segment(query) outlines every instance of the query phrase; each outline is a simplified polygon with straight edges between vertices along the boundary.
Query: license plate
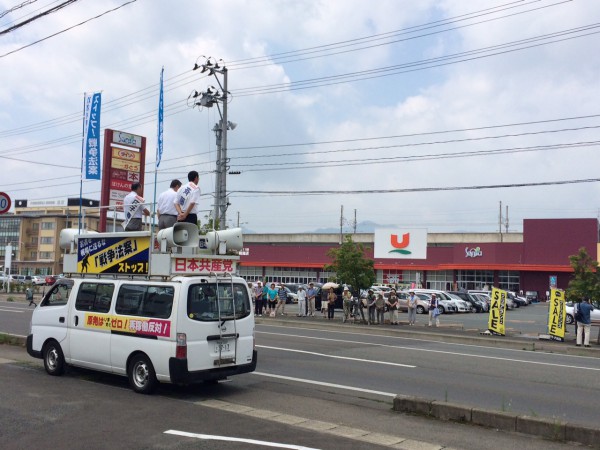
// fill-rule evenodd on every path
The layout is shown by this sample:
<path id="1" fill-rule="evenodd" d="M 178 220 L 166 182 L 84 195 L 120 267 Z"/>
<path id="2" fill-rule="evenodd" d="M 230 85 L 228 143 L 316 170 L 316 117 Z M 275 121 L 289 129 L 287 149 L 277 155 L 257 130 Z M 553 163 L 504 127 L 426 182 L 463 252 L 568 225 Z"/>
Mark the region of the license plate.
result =
<path id="1" fill-rule="evenodd" d="M 219 353 L 219 351 L 222 353 L 226 353 L 231 351 L 230 344 L 229 342 L 217 342 L 215 345 L 215 353 Z"/>

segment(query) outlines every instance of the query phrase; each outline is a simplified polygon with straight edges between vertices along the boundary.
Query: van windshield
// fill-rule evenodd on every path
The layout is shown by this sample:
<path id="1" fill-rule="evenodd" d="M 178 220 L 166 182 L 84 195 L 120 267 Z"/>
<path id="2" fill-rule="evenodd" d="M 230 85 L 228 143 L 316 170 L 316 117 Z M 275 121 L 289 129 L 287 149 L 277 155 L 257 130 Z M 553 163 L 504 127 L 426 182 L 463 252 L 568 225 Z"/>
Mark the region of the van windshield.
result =
<path id="1" fill-rule="evenodd" d="M 243 284 L 219 283 L 204 283 L 191 285 L 188 292 L 187 311 L 188 317 L 194 320 L 205 321 L 232 320 L 247 317 L 251 312 L 251 308 L 247 286 Z"/>

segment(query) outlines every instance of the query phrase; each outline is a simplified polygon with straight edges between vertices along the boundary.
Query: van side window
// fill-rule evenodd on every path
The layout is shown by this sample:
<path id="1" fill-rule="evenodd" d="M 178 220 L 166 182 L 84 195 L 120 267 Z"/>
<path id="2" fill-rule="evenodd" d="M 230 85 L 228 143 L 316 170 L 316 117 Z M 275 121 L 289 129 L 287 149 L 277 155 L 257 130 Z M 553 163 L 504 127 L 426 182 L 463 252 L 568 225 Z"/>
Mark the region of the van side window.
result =
<path id="1" fill-rule="evenodd" d="M 40 306 L 61 306 L 66 305 L 72 288 L 73 283 L 72 281 L 68 284 L 55 284 L 48 292 L 40 304 Z"/>
<path id="2" fill-rule="evenodd" d="M 174 294 L 174 288 L 170 286 L 146 285 L 124 284 L 120 287 L 114 312 L 119 314 L 167 319 L 171 316 Z"/>
<path id="3" fill-rule="evenodd" d="M 86 283 L 81 283 L 77 296 L 75 306 L 76 309 L 82 311 L 90 311 L 102 313 L 106 313 L 110 310 L 110 306 L 114 290 L 114 284 Z"/>

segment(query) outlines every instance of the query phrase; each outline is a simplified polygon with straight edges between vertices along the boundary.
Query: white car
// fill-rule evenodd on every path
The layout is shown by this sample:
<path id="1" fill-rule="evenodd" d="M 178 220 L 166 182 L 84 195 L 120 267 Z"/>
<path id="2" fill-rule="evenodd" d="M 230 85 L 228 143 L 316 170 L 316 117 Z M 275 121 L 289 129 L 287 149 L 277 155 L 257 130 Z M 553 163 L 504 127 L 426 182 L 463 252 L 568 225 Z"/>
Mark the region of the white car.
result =
<path id="1" fill-rule="evenodd" d="M 32 284 L 35 285 L 45 285 L 45 277 L 37 276 L 32 276 L 31 279 Z"/>
<path id="2" fill-rule="evenodd" d="M 447 296 L 441 291 L 432 290 L 426 289 L 411 289 L 411 290 L 402 291 L 408 293 L 411 291 L 413 291 L 422 299 L 425 299 L 429 302 L 432 293 L 435 293 L 438 301 L 438 310 L 443 314 L 458 312 L 455 304 L 447 298 Z M 426 296 L 425 298 L 422 296 Z"/>
<path id="3" fill-rule="evenodd" d="M 574 307 L 572 302 L 568 302 L 566 305 L 566 324 L 572 324 L 575 322 L 574 317 Z M 592 305 L 595 309 L 590 312 L 590 317 L 592 321 L 600 321 L 600 302 L 596 301 L 592 301 Z"/>
<path id="4" fill-rule="evenodd" d="M 462 313 L 472 312 L 472 308 L 470 304 L 456 295 L 454 294 L 449 293 L 445 292 L 445 293 L 449 298 L 451 302 L 452 302 L 456 305 L 457 311 L 457 312 Z"/>

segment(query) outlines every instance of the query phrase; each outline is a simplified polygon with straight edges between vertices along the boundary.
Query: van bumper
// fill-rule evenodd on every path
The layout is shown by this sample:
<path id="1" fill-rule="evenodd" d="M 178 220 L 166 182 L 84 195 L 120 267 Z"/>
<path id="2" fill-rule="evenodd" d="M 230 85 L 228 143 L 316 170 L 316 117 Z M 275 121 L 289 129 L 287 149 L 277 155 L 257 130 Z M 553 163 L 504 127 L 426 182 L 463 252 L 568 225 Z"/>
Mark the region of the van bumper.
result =
<path id="1" fill-rule="evenodd" d="M 254 349 L 253 354 L 252 362 L 247 364 L 196 371 L 189 371 L 187 359 L 179 359 L 173 357 L 169 359 L 169 371 L 172 384 L 188 384 L 206 381 L 211 381 L 223 379 L 231 376 L 255 371 L 257 363 L 257 351 Z"/>
<path id="2" fill-rule="evenodd" d="M 35 358 L 42 358 L 42 352 L 33 350 L 32 343 L 33 339 L 33 335 L 31 333 L 29 336 L 28 334 L 26 341 L 26 345 L 27 353 L 31 356 Z"/>

